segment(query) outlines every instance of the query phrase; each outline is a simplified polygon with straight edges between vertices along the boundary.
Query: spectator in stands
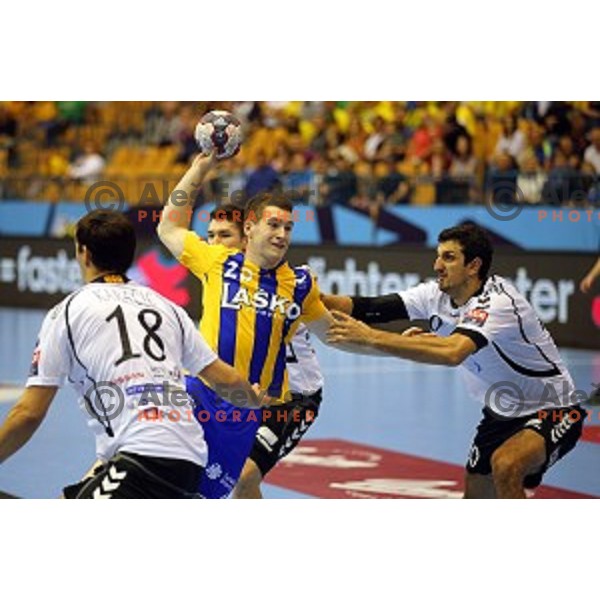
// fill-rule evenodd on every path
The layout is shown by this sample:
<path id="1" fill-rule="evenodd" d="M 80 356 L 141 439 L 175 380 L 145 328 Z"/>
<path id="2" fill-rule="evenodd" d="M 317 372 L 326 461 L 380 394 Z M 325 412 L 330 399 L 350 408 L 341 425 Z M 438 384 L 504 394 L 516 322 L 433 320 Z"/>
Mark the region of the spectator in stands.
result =
<path id="1" fill-rule="evenodd" d="M 284 191 L 290 192 L 294 202 L 306 203 L 310 203 L 310 190 L 314 188 L 313 179 L 314 181 L 314 175 L 308 166 L 306 156 L 303 152 L 295 152 L 290 158 L 287 172 L 283 177 L 283 187 Z"/>
<path id="2" fill-rule="evenodd" d="M 452 178 L 466 180 L 474 180 L 477 174 L 478 162 L 472 151 L 472 144 L 470 138 L 466 135 L 459 135 L 456 140 L 455 147 L 450 166 L 449 173 Z"/>
<path id="3" fill-rule="evenodd" d="M 376 193 L 374 171 L 372 163 L 365 161 L 358 161 L 353 164 L 353 171 L 356 178 L 356 191 L 355 195 L 351 197 L 348 203 L 352 207 L 363 211 L 369 214 L 370 216 L 375 217 L 378 209 L 376 198 Z"/>
<path id="4" fill-rule="evenodd" d="M 515 167 L 515 163 L 513 157 L 506 151 L 498 154 L 495 158 L 488 175 L 487 192 L 490 196 L 493 203 L 497 203 L 501 205 L 518 202 L 516 184 L 518 172 Z"/>
<path id="5" fill-rule="evenodd" d="M 600 207 L 600 175 L 597 174 L 593 166 L 589 163 L 584 162 L 580 170 L 583 186 L 587 193 L 587 204 L 596 207 Z"/>
<path id="6" fill-rule="evenodd" d="M 332 204 L 348 205 L 351 199 L 355 197 L 358 191 L 357 178 L 352 169 L 351 165 L 343 155 L 338 153 L 337 157 L 334 158 L 333 164 L 328 167 L 320 190 L 320 194 L 323 198 L 326 204 Z"/>
<path id="7" fill-rule="evenodd" d="M 182 127 L 181 120 L 178 113 L 179 109 L 179 102 L 169 101 L 160 103 L 158 111 L 152 111 L 149 115 L 146 122 L 145 136 L 149 144 L 160 146 L 167 146 L 176 144 Z"/>
<path id="8" fill-rule="evenodd" d="M 218 174 L 211 183 L 211 191 L 214 201 L 218 204 L 232 204 L 241 206 L 245 206 L 245 187 L 247 178 L 247 174 L 239 154 L 218 164 Z"/>
<path id="9" fill-rule="evenodd" d="M 569 133 L 571 127 L 568 118 L 570 108 L 567 103 L 560 101 L 551 101 L 543 117 L 543 124 L 549 137 L 550 137 L 553 142 L 562 136 Z"/>
<path id="10" fill-rule="evenodd" d="M 362 154 L 368 161 L 372 161 L 376 158 L 377 152 L 386 139 L 386 124 L 382 117 L 375 117 L 373 124 L 373 132 L 366 138 Z"/>
<path id="11" fill-rule="evenodd" d="M 6 166 L 9 167 L 13 166 L 15 162 L 15 139 L 17 132 L 17 122 L 1 101 L 0 103 L 0 152 L 5 149 L 6 153 Z"/>
<path id="12" fill-rule="evenodd" d="M 587 124 L 588 128 L 592 129 L 600 127 L 600 101 L 585 101 L 581 111 L 587 120 Z"/>
<path id="13" fill-rule="evenodd" d="M 169 178 L 179 171 L 175 161 L 186 159 L 197 150 L 193 134 L 199 116 L 208 110 L 219 108 L 233 111 L 245 120 L 244 152 L 235 160 L 236 173 L 224 168 L 214 183 L 218 188 L 224 178 L 246 182 L 247 168 L 259 165 L 249 185 L 271 186 L 276 179 L 273 170 L 302 187 L 309 180 L 313 190 L 327 190 L 330 197 L 343 203 L 357 194 L 350 194 L 356 174 L 352 168 L 367 169 L 362 163 L 369 162 L 375 177 L 385 163 L 392 179 L 399 163 L 411 187 L 411 201 L 422 204 L 464 201 L 466 197 L 481 199 L 481 194 L 464 182 L 473 175 L 489 184 L 499 176 L 506 177 L 506 170 L 499 169 L 496 148 L 520 165 L 528 199 L 533 199 L 542 178 L 539 171 L 554 172 L 547 187 L 547 195 L 570 202 L 576 189 L 596 199 L 597 181 L 590 177 L 590 168 L 600 175 L 600 133 L 589 131 L 600 111 L 600 103 L 590 102 L 375 102 L 371 101 L 329 102 L 162 102 L 4 102 L 0 114 L 0 164 L 5 168 L 3 194 L 47 198 L 53 176 L 58 184 L 64 166 L 59 159 L 85 139 L 94 140 L 96 159 L 86 155 L 70 167 L 70 176 L 82 177 L 81 162 L 102 173 L 103 156 L 107 157 L 109 170 L 133 185 L 140 174 L 140 162 L 117 159 L 124 147 L 141 147 L 139 153 L 158 159 L 147 162 L 153 176 Z M 81 200 L 79 186 L 67 185 L 61 197 Z M 374 194 L 390 195 L 389 181 L 374 185 Z M 155 153 L 145 146 L 170 146 L 178 150 Z M 525 170 L 525 149 L 536 155 L 537 167 L 529 160 Z M 559 151 L 573 171 L 565 171 L 562 157 L 552 160 L 552 151 Z M 35 186 L 13 183 L 19 178 L 25 182 L 37 182 Z M 311 164 L 312 176 L 299 163 Z M 340 171 L 340 152 L 347 167 Z M 558 190 L 569 179 L 568 189 Z M 315 193 L 312 203 L 323 197 Z M 267 158 L 256 157 L 262 151 Z M 516 115 L 521 119 L 517 130 Z"/>
<path id="14" fill-rule="evenodd" d="M 179 122 L 180 126 L 176 140 L 179 150 L 177 158 L 177 163 L 188 164 L 194 154 L 198 152 L 198 147 L 194 135 L 198 119 L 196 114 L 191 106 L 182 106 L 179 111 Z"/>
<path id="15" fill-rule="evenodd" d="M 255 170 L 250 173 L 245 186 L 245 192 L 246 198 L 251 198 L 257 194 L 263 192 L 276 190 L 280 185 L 280 178 L 278 173 L 271 165 L 267 159 L 266 155 L 262 150 L 256 153 L 257 163 Z"/>
<path id="16" fill-rule="evenodd" d="M 581 157 L 577 155 L 574 144 L 572 138 L 567 135 L 564 135 L 559 138 L 558 147 L 564 156 L 567 162 L 567 164 L 577 170 L 581 164 Z"/>
<path id="17" fill-rule="evenodd" d="M 578 111 L 572 111 L 570 118 L 571 128 L 569 134 L 570 138 L 572 139 L 575 151 L 579 157 L 583 160 L 583 156 L 589 142 L 588 137 L 588 130 L 586 126 L 586 120 L 582 113 Z"/>
<path id="18" fill-rule="evenodd" d="M 507 153 L 516 161 L 526 146 L 526 139 L 524 134 L 519 128 L 518 130 L 515 117 L 511 116 L 505 118 L 502 124 L 502 134 L 497 143 L 495 150 L 495 154 Z"/>
<path id="19" fill-rule="evenodd" d="M 600 127 L 596 127 L 591 131 L 590 138 L 591 144 L 586 149 L 584 153 L 584 161 L 592 165 L 595 169 L 596 173 L 600 175 Z"/>
<path id="20" fill-rule="evenodd" d="M 521 167 L 516 182 L 520 197 L 525 202 L 531 204 L 536 204 L 540 202 L 542 198 L 542 191 L 547 180 L 547 175 L 541 168 L 537 158 L 534 152 L 530 150 L 525 152 L 521 159 L 520 163 Z"/>
<path id="21" fill-rule="evenodd" d="M 411 189 L 406 177 L 396 169 L 395 164 L 390 162 L 383 162 L 376 165 L 376 173 L 377 177 L 376 186 L 376 199 L 378 204 L 388 204 L 392 205 L 401 204 L 409 204 Z"/>
<path id="22" fill-rule="evenodd" d="M 430 156 L 433 144 L 435 140 L 441 138 L 442 132 L 441 128 L 432 116 L 426 115 L 421 126 L 415 131 L 410 141 L 408 151 L 409 155 L 414 156 L 422 160 L 426 160 Z"/>
<path id="23" fill-rule="evenodd" d="M 83 152 L 74 162 L 70 164 L 67 172 L 67 176 L 82 183 L 91 184 L 99 180 L 101 177 L 105 167 L 105 159 L 97 151 L 95 146 L 91 141 L 84 144 Z"/>
<path id="24" fill-rule="evenodd" d="M 451 163 L 451 156 L 442 139 L 440 138 L 435 138 L 432 144 L 430 154 L 426 161 L 429 167 L 429 174 L 436 180 L 441 180 L 447 173 Z"/>
<path id="25" fill-rule="evenodd" d="M 326 147 L 325 132 L 327 122 L 324 116 L 318 115 L 311 120 L 307 120 L 302 123 L 301 129 L 304 133 L 304 137 L 308 142 L 308 147 L 309 151 L 316 155 L 323 155 Z"/>
<path id="26" fill-rule="evenodd" d="M 528 133 L 528 149 L 534 154 L 537 161 L 540 166 L 545 169 L 550 166 L 552 155 L 552 144 L 545 138 L 545 130 L 542 125 L 530 121 Z"/>
<path id="27" fill-rule="evenodd" d="M 585 198 L 585 193 L 583 183 L 577 170 L 570 166 L 566 157 L 560 149 L 556 149 L 552 162 L 552 167 L 549 173 L 547 181 L 542 191 L 542 201 L 545 203 L 558 205 L 573 201 L 579 201 Z"/>
<path id="28" fill-rule="evenodd" d="M 443 139 L 447 149 L 453 154 L 456 154 L 458 141 L 461 137 L 463 138 L 468 136 L 468 133 L 465 127 L 458 122 L 456 113 L 458 106 L 458 102 L 446 102 L 441 104 L 444 116 L 444 120 L 442 125 Z"/>

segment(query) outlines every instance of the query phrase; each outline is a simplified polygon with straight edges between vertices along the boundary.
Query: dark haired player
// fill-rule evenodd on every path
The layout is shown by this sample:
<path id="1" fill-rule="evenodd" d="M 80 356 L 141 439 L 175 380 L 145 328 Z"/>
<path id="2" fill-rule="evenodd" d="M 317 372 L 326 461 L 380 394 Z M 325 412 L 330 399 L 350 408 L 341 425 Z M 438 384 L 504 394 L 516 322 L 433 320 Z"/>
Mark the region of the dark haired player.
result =
<path id="1" fill-rule="evenodd" d="M 80 396 L 80 404 L 96 437 L 96 454 L 101 464 L 81 482 L 64 489 L 64 497 L 93 499 L 128 498 L 187 498 L 196 495 L 207 453 L 202 429 L 193 415 L 193 404 L 185 391 L 181 367 L 196 373 L 215 386 L 242 393 L 246 401 L 258 406 L 259 399 L 248 383 L 230 366 L 221 361 L 200 336 L 191 320 L 183 310 L 154 291 L 130 282 L 125 274 L 133 260 L 136 242 L 133 226 L 123 214 L 115 211 L 93 211 L 78 221 L 75 237 L 76 255 L 85 284 L 81 289 L 71 294 L 49 312 L 43 322 L 26 388 L 0 428 L 0 462 L 4 461 L 28 441 L 43 420 L 59 387 L 68 379 Z M 161 397 L 172 401 L 157 408 L 156 403 L 147 401 Z"/>
<path id="2" fill-rule="evenodd" d="M 585 412 L 579 405 L 572 380 L 550 335 L 540 322 L 532 307 L 508 280 L 488 273 L 492 262 L 493 248 L 483 229 L 473 225 L 463 225 L 441 231 L 434 266 L 438 282 L 423 283 L 403 292 L 375 298 L 326 297 L 325 302 L 331 308 L 337 308 L 335 325 L 330 329 L 329 338 L 332 343 L 354 343 L 398 357 L 426 363 L 461 367 L 470 392 L 485 404 L 466 467 L 465 498 L 525 498 L 525 489 L 538 486 L 545 471 L 574 447 L 581 434 Z M 433 334 L 412 328 L 403 335 L 373 329 L 364 323 L 381 323 L 401 319 L 428 320 Z M 494 390 L 501 388 L 502 396 L 495 395 Z"/>

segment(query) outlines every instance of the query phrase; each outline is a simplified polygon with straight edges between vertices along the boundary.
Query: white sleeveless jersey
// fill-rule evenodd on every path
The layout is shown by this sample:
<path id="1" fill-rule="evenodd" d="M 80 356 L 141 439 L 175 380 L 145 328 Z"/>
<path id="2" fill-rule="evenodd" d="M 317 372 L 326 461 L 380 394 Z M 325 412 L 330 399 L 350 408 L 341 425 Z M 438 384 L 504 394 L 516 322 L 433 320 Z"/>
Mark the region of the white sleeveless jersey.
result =
<path id="1" fill-rule="evenodd" d="M 428 282 L 399 293 L 411 320 L 428 320 L 432 332 L 445 337 L 456 330 L 472 337 L 479 349 L 462 363 L 461 368 L 469 391 L 496 413 L 509 418 L 528 415 L 543 409 L 557 409 L 578 403 L 572 378 L 563 363 L 553 339 L 542 324 L 531 306 L 510 281 L 498 276 L 493 276 L 488 279 L 480 293 L 460 307 L 453 306 L 450 297 L 440 290 L 436 282 Z"/>
<path id="2" fill-rule="evenodd" d="M 186 367 L 191 373 L 198 373 L 218 358 L 201 337 L 194 324 L 184 310 L 149 288 L 129 283 L 91 283 L 70 295 L 47 314 L 41 329 L 27 386 L 62 386 L 66 377 L 80 396 L 79 402 L 96 437 L 97 458 L 106 461 L 119 451 L 128 451 L 142 455 L 187 460 L 203 466 L 207 463 L 207 449 L 202 429 L 193 414 L 193 403 L 186 393 L 181 368 Z M 154 407 L 161 410 L 145 412 Z"/>
<path id="3" fill-rule="evenodd" d="M 310 334 L 308 329 L 304 324 L 300 324 L 293 338 L 286 348 L 286 364 L 288 375 L 289 386 L 292 393 L 311 395 L 323 388 L 324 380 L 317 358 L 316 353 L 310 341 Z"/>

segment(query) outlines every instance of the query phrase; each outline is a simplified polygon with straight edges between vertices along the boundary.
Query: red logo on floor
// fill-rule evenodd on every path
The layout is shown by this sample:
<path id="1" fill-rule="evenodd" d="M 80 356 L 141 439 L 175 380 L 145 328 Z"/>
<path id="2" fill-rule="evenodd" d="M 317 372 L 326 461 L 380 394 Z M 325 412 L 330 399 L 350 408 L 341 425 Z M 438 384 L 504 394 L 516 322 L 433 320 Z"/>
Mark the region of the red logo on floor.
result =
<path id="1" fill-rule="evenodd" d="M 464 470 L 459 466 L 401 453 L 340 440 L 308 440 L 301 443 L 294 452 L 283 459 L 267 478 L 267 483 L 322 498 L 460 498 L 462 494 Z M 535 498 L 588 498 L 592 496 L 554 487 L 542 486 L 535 491 Z"/>

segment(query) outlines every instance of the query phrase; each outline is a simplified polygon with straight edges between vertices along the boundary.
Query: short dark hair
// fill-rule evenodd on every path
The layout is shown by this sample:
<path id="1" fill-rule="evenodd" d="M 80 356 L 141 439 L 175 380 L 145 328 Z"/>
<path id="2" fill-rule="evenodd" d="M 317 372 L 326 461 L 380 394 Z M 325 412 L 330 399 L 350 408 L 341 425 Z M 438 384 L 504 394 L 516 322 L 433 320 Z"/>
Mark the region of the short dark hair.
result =
<path id="1" fill-rule="evenodd" d="M 264 210 L 268 206 L 273 206 L 285 211 L 292 213 L 293 212 L 294 204 L 286 193 L 273 193 L 265 192 L 255 196 L 249 200 L 246 206 L 246 218 L 258 221 L 262 218 Z"/>
<path id="2" fill-rule="evenodd" d="M 85 246 L 91 254 L 91 259 L 95 267 L 101 270 L 110 271 L 117 273 L 124 273 L 130 268 L 134 258 L 136 243 L 135 231 L 131 222 L 124 214 L 118 211 L 106 210 L 94 210 L 79 220 L 76 227 L 75 238 L 78 247 Z"/>
<path id="3" fill-rule="evenodd" d="M 493 254 L 493 246 L 487 234 L 484 229 L 472 223 L 467 223 L 457 226 L 445 229 L 438 235 L 438 242 L 457 241 L 460 245 L 464 255 L 465 264 L 469 263 L 476 258 L 480 258 L 482 262 L 478 272 L 479 280 L 484 281 L 487 277 L 492 262 Z"/>
<path id="4" fill-rule="evenodd" d="M 210 214 L 210 220 L 224 221 L 225 220 L 234 224 L 239 231 L 242 237 L 244 234 L 244 229 L 243 225 L 245 218 L 244 210 L 238 206 L 232 205 L 223 205 L 212 210 Z"/>

